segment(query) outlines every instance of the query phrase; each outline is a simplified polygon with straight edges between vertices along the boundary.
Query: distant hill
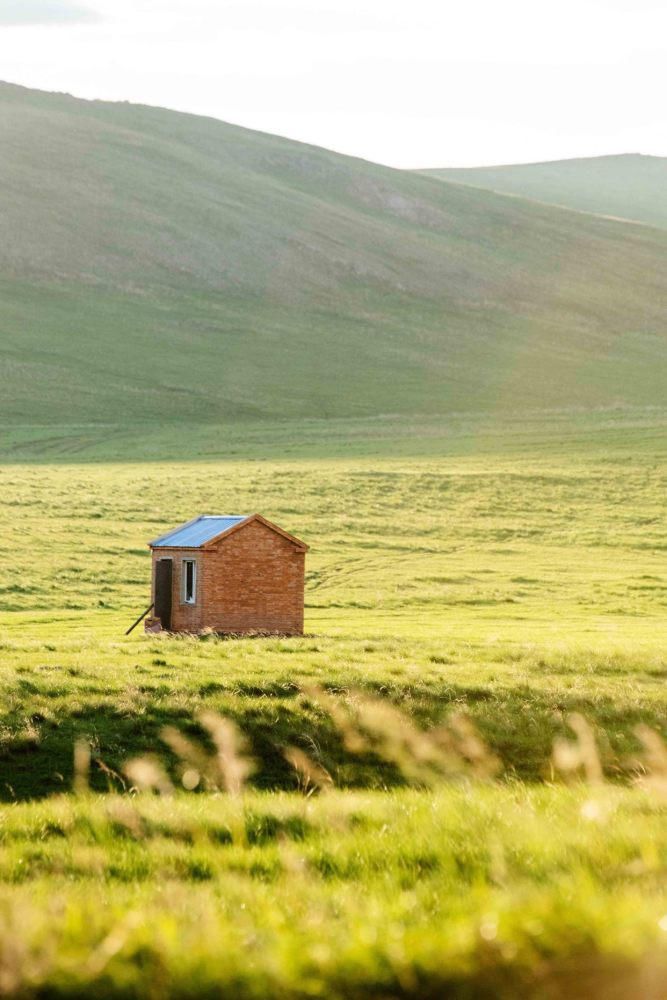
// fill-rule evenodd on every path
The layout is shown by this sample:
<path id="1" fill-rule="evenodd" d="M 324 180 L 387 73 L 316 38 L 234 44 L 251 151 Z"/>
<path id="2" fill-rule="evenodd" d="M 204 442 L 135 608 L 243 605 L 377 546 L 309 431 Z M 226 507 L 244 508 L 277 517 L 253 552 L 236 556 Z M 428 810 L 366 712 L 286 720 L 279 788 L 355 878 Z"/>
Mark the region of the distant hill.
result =
<path id="1" fill-rule="evenodd" d="M 423 173 L 448 181 L 455 181 L 498 192 L 517 195 L 583 211 L 631 220 L 667 229 L 667 158 L 630 154 L 520 165 L 483 168 L 428 170 Z"/>
<path id="2" fill-rule="evenodd" d="M 385 167 L 208 119 L 139 106 L 83 101 L 2 84 L 0 91 L 0 423 L 207 421 L 367 415 L 663 403 L 667 370 L 667 232 L 571 212 Z"/>

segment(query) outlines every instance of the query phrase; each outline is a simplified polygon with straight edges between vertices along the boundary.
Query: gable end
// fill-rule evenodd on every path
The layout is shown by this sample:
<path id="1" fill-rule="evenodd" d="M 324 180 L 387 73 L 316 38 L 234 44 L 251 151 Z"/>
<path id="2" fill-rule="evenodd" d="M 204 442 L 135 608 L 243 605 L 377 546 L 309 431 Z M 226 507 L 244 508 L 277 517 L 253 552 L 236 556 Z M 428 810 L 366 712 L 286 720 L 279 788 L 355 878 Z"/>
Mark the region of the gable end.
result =
<path id="1" fill-rule="evenodd" d="M 244 519 L 244 520 L 211 539 L 201 546 L 204 550 L 214 547 L 220 542 L 237 532 L 242 530 L 251 523 L 257 522 L 284 538 L 288 541 L 297 549 L 304 552 L 308 551 L 309 546 L 302 541 L 259 514 L 254 514 Z"/>

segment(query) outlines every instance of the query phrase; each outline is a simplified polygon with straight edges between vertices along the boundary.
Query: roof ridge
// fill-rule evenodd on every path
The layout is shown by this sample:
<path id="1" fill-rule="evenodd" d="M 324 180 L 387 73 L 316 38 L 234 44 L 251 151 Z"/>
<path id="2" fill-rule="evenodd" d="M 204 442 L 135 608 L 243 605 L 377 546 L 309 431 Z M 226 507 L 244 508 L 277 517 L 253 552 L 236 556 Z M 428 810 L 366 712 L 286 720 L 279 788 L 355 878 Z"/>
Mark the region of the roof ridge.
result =
<path id="1" fill-rule="evenodd" d="M 250 515 L 244 514 L 245 515 L 233 514 L 204 514 L 199 516 L 196 520 L 209 519 L 227 519 L 238 518 L 245 519 Z"/>
<path id="2" fill-rule="evenodd" d="M 149 543 L 150 547 L 200 548 L 207 540 L 246 521 L 250 515 L 208 514 L 201 514 L 190 520 L 171 529 Z M 208 520 L 219 522 L 211 526 L 206 526 L 201 522 Z"/>

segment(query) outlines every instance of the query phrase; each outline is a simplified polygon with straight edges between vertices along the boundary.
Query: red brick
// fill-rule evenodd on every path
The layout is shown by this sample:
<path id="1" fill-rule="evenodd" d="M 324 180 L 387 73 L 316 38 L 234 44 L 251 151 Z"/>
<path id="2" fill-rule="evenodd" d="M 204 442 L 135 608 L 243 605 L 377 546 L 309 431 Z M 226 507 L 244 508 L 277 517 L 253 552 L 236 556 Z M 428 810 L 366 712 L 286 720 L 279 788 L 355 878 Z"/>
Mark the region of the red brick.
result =
<path id="1" fill-rule="evenodd" d="M 171 631 L 196 633 L 207 629 L 226 634 L 269 633 L 291 635 L 303 634 L 304 618 L 304 583 L 306 546 L 263 519 L 256 518 L 246 521 L 214 542 L 197 549 L 169 548 L 153 549 L 153 594 L 154 598 L 155 564 L 158 558 L 170 557 L 173 561 Z M 196 604 L 184 604 L 182 597 L 183 563 L 185 559 L 193 560 L 197 563 Z"/>

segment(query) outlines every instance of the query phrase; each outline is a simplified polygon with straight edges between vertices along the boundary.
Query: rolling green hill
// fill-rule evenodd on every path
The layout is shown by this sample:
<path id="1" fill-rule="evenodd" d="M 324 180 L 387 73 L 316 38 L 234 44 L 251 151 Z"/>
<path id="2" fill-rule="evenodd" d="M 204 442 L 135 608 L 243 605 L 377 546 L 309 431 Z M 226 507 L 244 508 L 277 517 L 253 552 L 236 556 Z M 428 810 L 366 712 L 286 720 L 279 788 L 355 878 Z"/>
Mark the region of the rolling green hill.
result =
<path id="1" fill-rule="evenodd" d="M 429 170 L 423 173 L 448 181 L 460 182 L 489 190 L 516 195 L 583 211 L 640 222 L 667 229 L 667 158 L 634 154 L 626 154 L 528 164 L 476 168 Z"/>
<path id="2" fill-rule="evenodd" d="M 570 212 L 377 165 L 216 121 L 142 106 L 93 102 L 0 85 L 0 366 L 0 424 L 71 423 L 213 422 L 227 420 L 491 411 L 662 403 L 667 372 L 667 232 Z"/>

